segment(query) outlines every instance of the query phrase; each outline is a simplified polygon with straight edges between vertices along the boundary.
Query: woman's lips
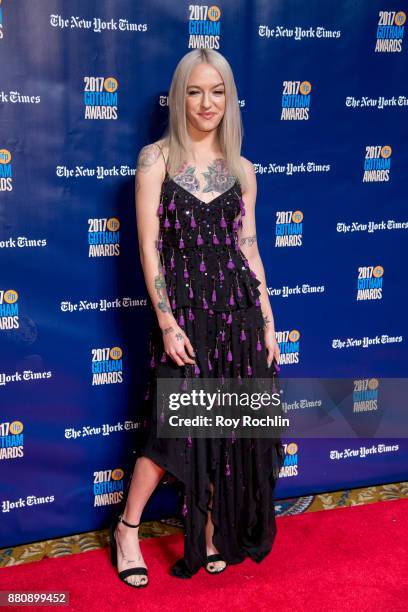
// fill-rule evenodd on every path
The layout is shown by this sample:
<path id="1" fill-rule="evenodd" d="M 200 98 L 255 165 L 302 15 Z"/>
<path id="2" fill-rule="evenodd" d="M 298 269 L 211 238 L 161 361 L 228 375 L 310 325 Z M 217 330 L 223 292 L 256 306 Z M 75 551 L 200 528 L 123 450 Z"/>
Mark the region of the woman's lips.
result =
<path id="1" fill-rule="evenodd" d="M 199 113 L 200 116 L 206 119 L 211 119 L 214 115 L 215 117 L 215 113 Z"/>

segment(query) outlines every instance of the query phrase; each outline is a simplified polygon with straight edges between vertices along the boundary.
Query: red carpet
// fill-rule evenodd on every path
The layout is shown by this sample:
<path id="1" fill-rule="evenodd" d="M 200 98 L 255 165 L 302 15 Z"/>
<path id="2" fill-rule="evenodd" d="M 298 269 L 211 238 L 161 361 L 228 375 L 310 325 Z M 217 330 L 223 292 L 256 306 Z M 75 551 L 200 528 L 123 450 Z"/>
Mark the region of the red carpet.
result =
<path id="1" fill-rule="evenodd" d="M 330 612 L 352 609 L 372 612 L 388 608 L 396 612 L 408 611 L 408 500 L 404 499 L 348 508 L 306 513 L 278 519 L 278 533 L 272 553 L 259 565 L 249 560 L 229 568 L 220 576 L 210 576 L 203 569 L 190 580 L 176 579 L 167 573 L 169 566 L 182 555 L 183 535 L 153 538 L 142 542 L 144 557 L 149 568 L 150 585 L 146 588 L 137 590 L 121 583 L 110 563 L 107 549 L 0 569 L 0 588 L 20 590 L 53 590 L 70 591 L 70 610 L 144 610 L 165 612 L 175 610 L 179 612 L 196 608 L 204 611 L 253 609 L 257 611 L 276 609 L 294 612 L 308 610 Z"/>

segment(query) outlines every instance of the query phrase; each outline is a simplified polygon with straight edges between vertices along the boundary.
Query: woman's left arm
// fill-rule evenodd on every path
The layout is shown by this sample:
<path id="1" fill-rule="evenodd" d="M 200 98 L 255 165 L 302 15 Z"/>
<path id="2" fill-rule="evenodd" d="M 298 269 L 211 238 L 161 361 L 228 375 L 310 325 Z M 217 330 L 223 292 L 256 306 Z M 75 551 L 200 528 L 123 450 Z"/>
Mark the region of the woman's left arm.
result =
<path id="1" fill-rule="evenodd" d="M 245 207 L 245 214 L 242 218 L 242 227 L 239 228 L 237 233 L 240 249 L 248 261 L 249 267 L 255 273 L 257 278 L 261 283 L 258 288 L 260 292 L 260 298 L 262 314 L 264 322 L 264 330 L 265 346 L 268 353 L 267 362 L 269 368 L 272 363 L 274 356 L 277 362 L 279 361 L 279 346 L 276 340 L 275 327 L 274 319 L 267 289 L 264 267 L 258 249 L 256 231 L 255 207 L 257 192 L 257 187 L 256 176 L 253 164 L 246 159 L 241 157 L 247 178 L 247 188 L 242 192 L 242 196 Z"/>

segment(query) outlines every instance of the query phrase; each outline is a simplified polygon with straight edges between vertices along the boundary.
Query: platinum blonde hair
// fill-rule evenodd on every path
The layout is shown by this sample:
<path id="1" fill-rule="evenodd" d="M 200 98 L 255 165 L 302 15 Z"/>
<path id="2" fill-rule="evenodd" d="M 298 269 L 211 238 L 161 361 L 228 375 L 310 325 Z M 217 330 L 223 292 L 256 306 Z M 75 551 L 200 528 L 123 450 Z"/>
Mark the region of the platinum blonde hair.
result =
<path id="1" fill-rule="evenodd" d="M 162 143 L 168 147 L 168 173 L 173 177 L 184 160 L 189 157 L 191 140 L 187 130 L 186 113 L 186 94 L 189 77 L 193 69 L 200 63 L 207 63 L 213 66 L 220 74 L 224 83 L 225 95 L 225 111 L 218 128 L 218 138 L 221 150 L 227 165 L 232 175 L 236 177 L 243 190 L 246 185 L 246 175 L 240 158 L 243 134 L 243 126 L 237 91 L 231 67 L 223 55 L 212 49 L 203 48 L 194 50 L 185 54 L 179 62 L 174 72 L 169 92 L 169 122 L 163 137 Z"/>

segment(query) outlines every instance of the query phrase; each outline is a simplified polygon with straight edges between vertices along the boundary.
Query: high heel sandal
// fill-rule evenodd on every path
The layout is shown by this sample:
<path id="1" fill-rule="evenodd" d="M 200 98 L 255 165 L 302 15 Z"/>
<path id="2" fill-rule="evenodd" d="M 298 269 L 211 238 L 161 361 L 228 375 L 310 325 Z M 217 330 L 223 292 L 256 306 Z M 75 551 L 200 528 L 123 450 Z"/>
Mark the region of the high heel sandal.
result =
<path id="1" fill-rule="evenodd" d="M 207 555 L 206 557 L 206 561 L 204 567 L 205 570 L 210 574 L 217 574 L 221 573 L 226 569 L 227 565 L 226 561 L 225 560 L 220 553 L 213 553 L 215 554 Z M 226 564 L 221 569 L 209 570 L 207 566 L 211 563 L 217 562 L 218 561 L 222 561 Z M 210 505 L 207 505 L 207 510 L 211 512 L 212 508 Z"/>
<path id="2" fill-rule="evenodd" d="M 111 524 L 109 534 L 112 566 L 117 567 L 117 545 L 115 535 L 115 529 L 118 523 L 122 521 L 126 526 L 134 528 L 139 527 L 140 523 L 136 525 L 131 524 L 124 520 L 121 513 Z M 134 567 L 123 570 L 118 573 L 119 578 L 128 585 L 137 588 L 148 586 L 148 581 L 138 584 L 134 584 L 124 579 L 132 575 L 137 575 L 148 576 L 148 570 L 144 567 Z"/>

